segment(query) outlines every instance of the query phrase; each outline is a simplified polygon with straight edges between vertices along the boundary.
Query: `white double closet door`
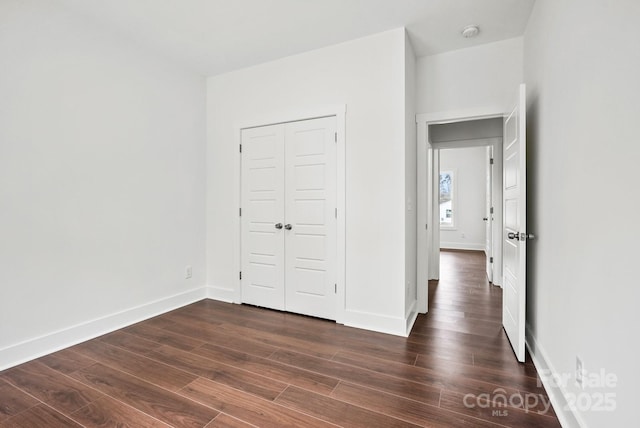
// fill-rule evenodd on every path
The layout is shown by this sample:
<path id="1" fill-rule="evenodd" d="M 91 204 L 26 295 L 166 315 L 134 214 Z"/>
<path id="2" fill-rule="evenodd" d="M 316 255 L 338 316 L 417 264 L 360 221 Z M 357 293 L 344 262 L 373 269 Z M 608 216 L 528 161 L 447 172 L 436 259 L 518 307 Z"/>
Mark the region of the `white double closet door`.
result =
<path id="1" fill-rule="evenodd" d="M 242 130 L 241 225 L 241 280 L 242 302 L 255 305 L 330 319 L 336 319 L 336 142 L 336 117 L 328 117 Z"/>

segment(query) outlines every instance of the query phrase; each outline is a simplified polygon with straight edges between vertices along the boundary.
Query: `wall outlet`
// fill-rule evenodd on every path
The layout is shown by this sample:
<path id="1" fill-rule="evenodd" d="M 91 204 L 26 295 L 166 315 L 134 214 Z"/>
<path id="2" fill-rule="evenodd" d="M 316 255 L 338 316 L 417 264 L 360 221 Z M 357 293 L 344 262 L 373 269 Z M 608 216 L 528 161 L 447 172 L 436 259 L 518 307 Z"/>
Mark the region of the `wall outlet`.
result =
<path id="1" fill-rule="evenodd" d="M 465 238 L 465 234 L 463 231 L 461 234 L 461 238 Z"/>
<path id="2" fill-rule="evenodd" d="M 189 265 L 188 264 L 185 268 L 185 279 L 190 279 L 192 276 L 192 267 Z"/>
<path id="3" fill-rule="evenodd" d="M 583 362 L 579 356 L 576 356 L 576 370 L 575 375 L 576 383 L 580 388 L 584 388 L 584 375 L 585 375 Z"/>

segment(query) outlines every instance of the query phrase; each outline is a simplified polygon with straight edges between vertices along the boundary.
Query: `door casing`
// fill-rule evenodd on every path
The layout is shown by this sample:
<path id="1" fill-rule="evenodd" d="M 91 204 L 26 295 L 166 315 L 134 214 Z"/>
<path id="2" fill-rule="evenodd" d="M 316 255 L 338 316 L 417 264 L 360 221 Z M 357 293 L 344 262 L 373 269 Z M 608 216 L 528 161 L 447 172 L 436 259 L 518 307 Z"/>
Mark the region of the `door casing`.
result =
<path id="1" fill-rule="evenodd" d="M 486 198 L 485 205 L 485 254 L 487 259 L 486 266 L 487 278 L 492 284 L 494 280 L 493 263 L 490 258 L 494 256 L 493 251 L 493 229 L 494 215 L 492 207 L 493 207 L 493 166 L 494 148 L 492 145 L 486 147 L 486 161 L 487 170 L 485 180 L 486 180 L 485 185 Z"/>

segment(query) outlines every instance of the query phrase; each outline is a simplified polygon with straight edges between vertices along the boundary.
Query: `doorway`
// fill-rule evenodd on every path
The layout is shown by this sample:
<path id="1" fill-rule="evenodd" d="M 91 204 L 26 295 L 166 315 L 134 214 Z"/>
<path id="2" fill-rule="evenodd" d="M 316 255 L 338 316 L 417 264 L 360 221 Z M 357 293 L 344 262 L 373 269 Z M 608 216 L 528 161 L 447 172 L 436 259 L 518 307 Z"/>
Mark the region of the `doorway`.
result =
<path id="1" fill-rule="evenodd" d="M 438 216 L 432 216 L 433 247 L 438 258 L 434 260 L 429 279 L 440 279 L 440 248 L 485 251 L 485 268 L 489 281 L 496 285 L 501 285 L 501 249 L 502 207 L 502 176 L 495 171 L 501 171 L 502 161 L 501 157 L 502 149 L 503 117 L 494 118 L 428 124 L 428 139 L 435 154 L 433 163 L 434 177 L 438 179 L 438 189 L 434 193 L 432 203 Z"/>
<path id="2" fill-rule="evenodd" d="M 475 251 L 485 251 L 488 257 L 492 256 L 491 248 L 487 248 L 487 229 L 486 225 L 492 223 L 492 219 L 487 217 L 489 210 L 487 200 L 491 195 L 487 195 L 487 183 L 492 172 L 490 162 L 487 158 L 487 147 L 477 146 L 464 148 L 441 149 L 439 159 L 439 220 L 440 248 L 445 249 Z"/>
<path id="3" fill-rule="evenodd" d="M 522 362 L 525 356 L 526 294 L 526 243 L 535 236 L 526 230 L 526 85 L 520 84 L 507 113 L 482 109 L 455 113 L 447 112 L 417 115 L 418 155 L 417 169 L 418 187 L 417 219 L 419 224 L 424 222 L 425 228 L 418 227 L 418 276 L 418 311 L 425 314 L 429 309 L 428 279 L 438 279 L 440 266 L 439 199 L 439 146 L 429 136 L 436 128 L 431 125 L 450 124 L 462 126 L 472 121 L 486 119 L 502 119 L 504 145 L 500 136 L 498 145 L 494 144 L 494 169 L 503 173 L 494 175 L 500 182 L 500 193 L 493 195 L 496 202 L 504 200 L 500 209 L 494 209 L 493 246 L 494 267 L 493 282 L 504 287 L 503 312 L 503 326 L 518 360 Z M 496 234 L 501 235 L 499 240 L 495 238 Z"/>
<path id="4" fill-rule="evenodd" d="M 486 113 L 471 116 L 435 114 L 418 116 L 418 221 L 426 223 L 424 228 L 418 227 L 418 297 L 419 311 L 425 314 L 428 310 L 428 281 L 440 279 L 441 218 L 445 220 L 445 232 L 450 232 L 446 238 L 449 246 L 454 248 L 482 251 L 486 254 L 486 272 L 494 285 L 501 285 L 502 251 L 501 238 L 502 224 L 502 156 L 503 112 Z M 447 150 L 477 148 L 476 157 L 486 162 L 484 175 L 475 179 L 483 186 L 479 193 L 491 196 L 482 196 L 480 201 L 476 201 L 477 210 L 473 216 L 475 235 L 470 249 L 468 245 L 470 240 L 467 230 L 461 230 L 456 227 L 456 216 L 463 214 L 458 211 L 460 203 L 456 198 L 456 176 L 459 172 L 449 170 L 453 182 L 452 189 L 454 194 L 450 208 L 444 207 L 441 216 L 440 191 L 441 156 Z M 451 210 L 448 219 L 447 209 Z M 450 240 L 453 235 L 456 239 Z"/>

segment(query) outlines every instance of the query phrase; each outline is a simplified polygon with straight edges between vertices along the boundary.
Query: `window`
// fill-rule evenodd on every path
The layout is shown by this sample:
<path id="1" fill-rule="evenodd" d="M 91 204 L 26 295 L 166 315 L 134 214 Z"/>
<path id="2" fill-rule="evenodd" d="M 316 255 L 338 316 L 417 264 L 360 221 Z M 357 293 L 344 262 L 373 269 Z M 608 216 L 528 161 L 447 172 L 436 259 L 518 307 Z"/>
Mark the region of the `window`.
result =
<path id="1" fill-rule="evenodd" d="M 455 203 L 455 188 L 454 184 L 455 176 L 453 171 L 441 171 L 439 181 L 439 201 L 440 223 L 441 228 L 455 228 L 455 217 L 454 213 Z"/>

